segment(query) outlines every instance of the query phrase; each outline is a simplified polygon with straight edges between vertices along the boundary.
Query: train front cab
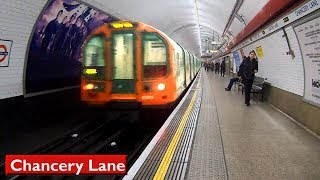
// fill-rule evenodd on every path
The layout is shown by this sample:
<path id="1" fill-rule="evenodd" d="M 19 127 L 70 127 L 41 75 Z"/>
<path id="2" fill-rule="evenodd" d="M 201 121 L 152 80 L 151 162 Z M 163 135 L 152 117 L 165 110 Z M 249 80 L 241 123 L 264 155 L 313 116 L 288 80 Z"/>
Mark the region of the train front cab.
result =
<path id="1" fill-rule="evenodd" d="M 172 71 L 172 52 L 172 46 L 159 34 L 154 30 L 145 26 L 136 26 L 136 29 L 110 29 L 105 25 L 94 32 L 96 33 L 88 38 L 83 48 L 83 68 L 81 81 L 82 91 L 82 100 L 90 104 L 103 104 L 113 102 L 126 102 L 139 103 L 143 106 L 160 106 L 172 103 L 177 98 L 175 82 Z"/>

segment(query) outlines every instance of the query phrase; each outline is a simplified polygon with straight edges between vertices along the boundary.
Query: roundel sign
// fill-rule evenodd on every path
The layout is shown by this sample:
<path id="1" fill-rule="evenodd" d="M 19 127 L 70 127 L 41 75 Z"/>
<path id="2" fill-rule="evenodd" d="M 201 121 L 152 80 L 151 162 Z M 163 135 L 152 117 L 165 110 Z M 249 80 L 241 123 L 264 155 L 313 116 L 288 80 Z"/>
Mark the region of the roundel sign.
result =
<path id="1" fill-rule="evenodd" d="M 7 48 L 6 45 L 2 44 L 0 44 L 0 62 L 2 62 L 7 58 L 8 54 Z"/>
<path id="2" fill-rule="evenodd" d="M 10 51 L 12 43 L 12 41 L 6 40 L 0 40 L 0 66 L 8 66 L 9 64 L 9 59 Z"/>

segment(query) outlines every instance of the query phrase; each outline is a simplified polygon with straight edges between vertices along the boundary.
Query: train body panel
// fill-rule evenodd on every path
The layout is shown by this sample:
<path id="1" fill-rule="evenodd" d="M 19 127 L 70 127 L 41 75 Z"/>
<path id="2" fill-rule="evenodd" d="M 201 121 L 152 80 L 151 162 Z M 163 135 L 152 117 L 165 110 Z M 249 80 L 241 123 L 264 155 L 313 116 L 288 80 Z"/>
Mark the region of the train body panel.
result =
<path id="1" fill-rule="evenodd" d="M 82 48 L 82 56 L 83 66 L 81 78 L 81 84 L 82 88 L 81 93 L 82 101 L 92 104 L 104 104 L 112 102 L 137 102 L 144 106 L 163 106 L 174 103 L 177 99 L 190 83 L 196 72 L 196 66 L 191 64 L 195 62 L 188 62 L 192 59 L 190 54 L 165 34 L 152 27 L 142 23 L 133 23 L 124 21 L 104 25 L 95 30 L 86 40 Z"/>

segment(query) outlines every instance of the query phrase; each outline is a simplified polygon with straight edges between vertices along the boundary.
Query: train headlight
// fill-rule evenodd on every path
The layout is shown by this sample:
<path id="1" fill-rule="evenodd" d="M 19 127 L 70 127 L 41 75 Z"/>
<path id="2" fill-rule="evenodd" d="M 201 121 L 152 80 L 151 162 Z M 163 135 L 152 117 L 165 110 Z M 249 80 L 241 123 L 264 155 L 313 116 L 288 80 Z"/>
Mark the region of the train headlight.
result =
<path id="1" fill-rule="evenodd" d="M 166 86 L 164 85 L 166 84 L 160 83 L 160 85 L 159 83 L 157 87 L 159 91 L 160 89 L 160 91 L 164 90 Z"/>
<path id="2" fill-rule="evenodd" d="M 92 75 L 97 74 L 97 69 L 85 69 L 84 72 L 85 74 Z"/>
<path id="3" fill-rule="evenodd" d="M 95 86 L 94 85 L 90 83 L 90 84 L 85 85 L 83 88 L 85 90 L 91 90 L 95 88 Z"/>

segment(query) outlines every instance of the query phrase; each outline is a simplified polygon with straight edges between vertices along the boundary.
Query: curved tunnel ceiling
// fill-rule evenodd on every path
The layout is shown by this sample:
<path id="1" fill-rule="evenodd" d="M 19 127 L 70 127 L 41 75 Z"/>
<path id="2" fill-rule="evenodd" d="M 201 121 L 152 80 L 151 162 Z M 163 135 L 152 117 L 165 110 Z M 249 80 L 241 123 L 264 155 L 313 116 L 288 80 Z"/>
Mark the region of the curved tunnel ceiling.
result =
<path id="1" fill-rule="evenodd" d="M 191 0 L 154 0 L 150 1 L 146 0 L 137 0 L 133 1 L 127 0 L 84 0 L 85 2 L 94 6 L 119 18 L 135 21 L 140 21 L 148 24 L 164 32 L 185 48 L 197 56 L 200 57 L 202 51 L 206 50 L 206 42 L 203 41 L 208 38 L 213 39 L 213 31 L 215 31 L 215 37 L 222 34 L 235 4 L 236 0 Z"/>
<path id="2" fill-rule="evenodd" d="M 112 15 L 121 19 L 126 20 L 138 21 L 146 23 L 162 31 L 195 55 L 199 57 L 207 50 L 219 47 L 221 48 L 219 53 L 226 50 L 228 43 L 233 42 L 233 40 L 260 11 L 263 11 L 264 6 L 272 0 L 137 0 L 133 1 L 129 0 L 80 0 Z M 217 42 L 217 45 L 212 45 L 213 42 Z"/>

